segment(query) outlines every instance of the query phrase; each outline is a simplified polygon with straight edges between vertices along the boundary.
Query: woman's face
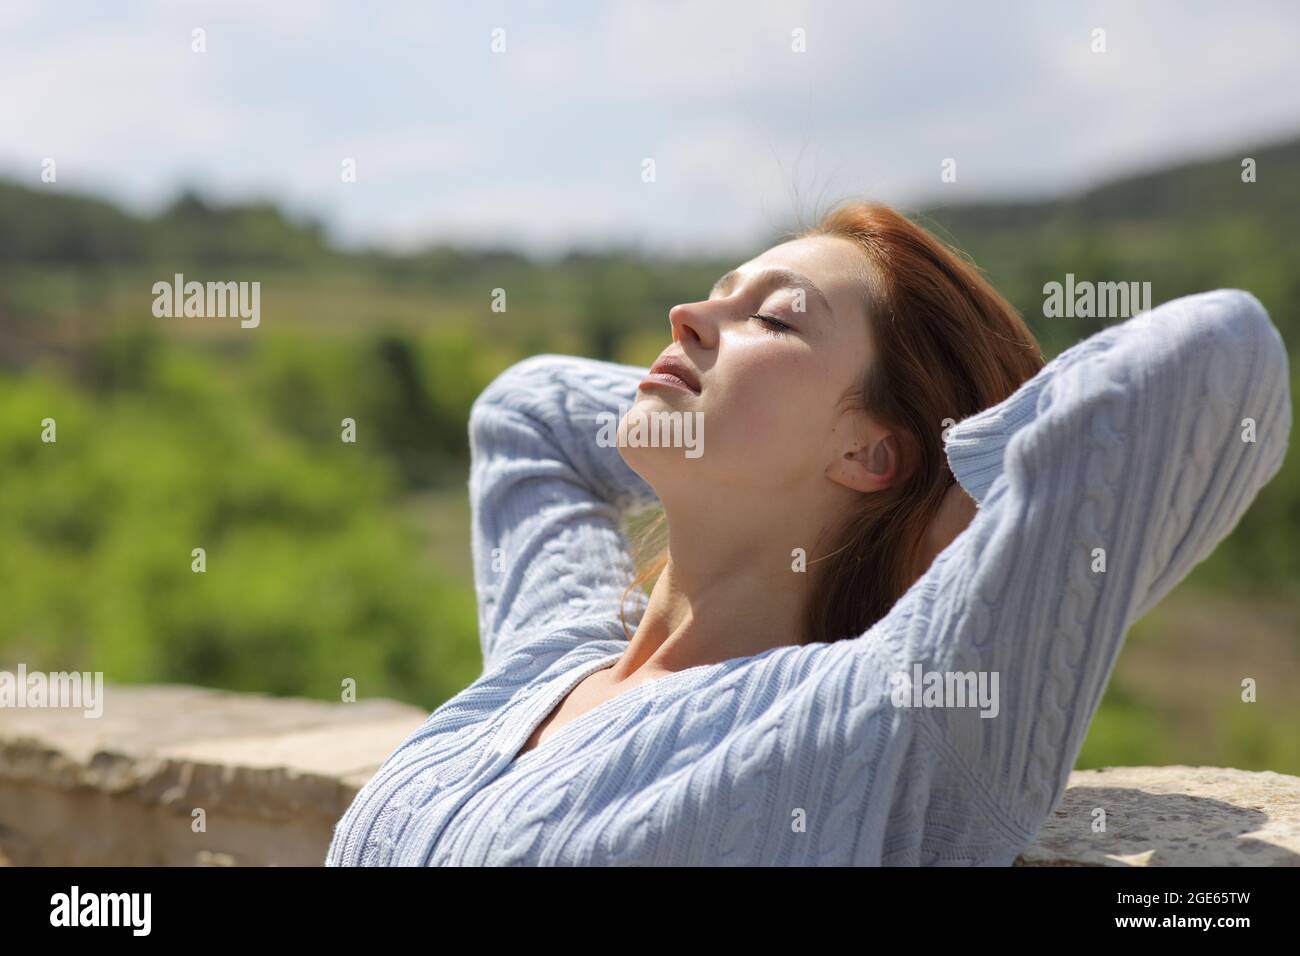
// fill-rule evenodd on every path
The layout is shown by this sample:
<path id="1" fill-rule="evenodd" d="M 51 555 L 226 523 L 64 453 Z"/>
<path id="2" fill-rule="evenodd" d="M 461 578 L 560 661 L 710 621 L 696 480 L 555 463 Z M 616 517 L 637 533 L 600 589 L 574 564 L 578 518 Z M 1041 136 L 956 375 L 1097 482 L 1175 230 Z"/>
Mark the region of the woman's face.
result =
<path id="1" fill-rule="evenodd" d="M 825 492 L 825 479 L 842 481 L 843 455 L 876 433 L 859 416 L 845 415 L 840 402 L 847 391 L 860 383 L 869 359 L 866 261 L 855 244 L 837 237 L 810 237 L 779 244 L 721 278 L 706 300 L 677 305 L 669 312 L 673 342 L 661 355 L 682 361 L 698 391 L 658 382 L 642 382 L 634 406 L 620 425 L 620 448 L 625 459 L 664 499 L 680 481 L 683 488 L 724 488 L 734 492 L 795 495 Z M 625 441 L 632 415 L 675 414 L 694 415 L 701 425 L 698 455 L 687 455 L 682 448 L 633 447 Z M 780 507 L 779 497 L 768 503 Z"/>

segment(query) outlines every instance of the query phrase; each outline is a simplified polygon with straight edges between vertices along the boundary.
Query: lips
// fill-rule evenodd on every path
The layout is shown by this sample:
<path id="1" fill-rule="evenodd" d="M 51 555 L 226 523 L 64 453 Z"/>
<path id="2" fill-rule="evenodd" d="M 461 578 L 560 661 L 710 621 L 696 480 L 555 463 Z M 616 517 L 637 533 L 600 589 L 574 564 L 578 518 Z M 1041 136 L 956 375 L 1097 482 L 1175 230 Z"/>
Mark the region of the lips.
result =
<path id="1" fill-rule="evenodd" d="M 662 356 L 649 370 L 650 374 L 665 374 L 681 379 L 695 394 L 700 394 L 701 388 L 698 376 L 686 363 L 674 356 Z"/>

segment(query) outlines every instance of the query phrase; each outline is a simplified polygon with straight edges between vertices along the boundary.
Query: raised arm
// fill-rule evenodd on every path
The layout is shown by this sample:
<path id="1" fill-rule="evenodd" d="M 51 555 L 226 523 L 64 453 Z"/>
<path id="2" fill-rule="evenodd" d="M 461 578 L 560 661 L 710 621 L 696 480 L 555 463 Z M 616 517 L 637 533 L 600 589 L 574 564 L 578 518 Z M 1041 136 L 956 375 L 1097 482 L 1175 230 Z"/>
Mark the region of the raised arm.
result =
<path id="1" fill-rule="evenodd" d="M 999 823 L 1031 839 L 1059 800 L 1130 625 L 1164 596 L 1232 530 L 1257 493 L 1282 466 L 1291 423 L 1288 359 L 1280 335 L 1255 297 L 1233 289 L 1181 298 L 1104 330 L 1061 354 L 1006 401 L 955 425 L 945 445 L 954 475 L 981 505 L 974 519 L 881 623 L 907 632 L 903 656 L 943 672 L 998 675 L 997 716 L 982 717 L 977 707 L 925 707 L 919 721 L 959 785 L 982 791 L 972 804 L 999 814 Z"/>
<path id="2" fill-rule="evenodd" d="M 520 361 L 502 372 L 474 402 L 469 421 L 471 460 L 469 487 L 472 523 L 472 552 L 481 644 L 486 670 L 527 642 L 541 628 L 593 617 L 617 623 L 620 597 L 635 572 L 619 524 L 623 509 L 655 501 L 653 490 L 622 460 L 618 447 L 604 439 L 615 434 L 618 418 L 632 405 L 645 368 L 570 356 L 543 354 Z M 630 621 L 641 595 L 633 591 L 626 610 Z"/>

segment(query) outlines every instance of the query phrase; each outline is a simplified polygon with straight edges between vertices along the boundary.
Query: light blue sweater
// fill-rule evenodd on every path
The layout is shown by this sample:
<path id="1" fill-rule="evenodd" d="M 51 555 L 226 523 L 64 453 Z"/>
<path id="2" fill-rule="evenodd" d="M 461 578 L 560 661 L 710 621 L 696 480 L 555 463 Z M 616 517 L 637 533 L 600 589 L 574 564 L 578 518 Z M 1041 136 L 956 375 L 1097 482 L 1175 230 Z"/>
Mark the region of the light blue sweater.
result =
<path id="1" fill-rule="evenodd" d="M 484 671 L 470 686 L 441 706 L 391 754 L 336 825 L 326 865 L 558 864 L 1009 865 L 1031 841 L 1060 798 L 1129 626 L 1169 591 L 1231 531 L 1258 491 L 1281 468 L 1291 423 L 1287 357 L 1279 334 L 1253 295 L 1221 290 L 1176 300 L 1097 333 L 1059 355 L 1007 400 L 950 428 L 944 447 L 953 473 L 980 506 L 972 521 L 880 622 L 855 639 L 779 648 L 685 670 L 635 686 L 569 722 L 517 761 L 512 758 L 555 704 L 587 674 L 612 664 L 627 647 L 618 618 L 619 599 L 634 570 L 618 527 L 621 509 L 655 499 L 614 448 L 596 442 L 600 414 L 631 405 L 644 368 L 545 354 L 509 367 L 478 398 L 470 416 L 472 543 Z M 911 675 L 932 672 L 998 674 L 998 706 L 916 706 L 912 696 L 895 699 L 893 674 Z M 638 588 L 627 604 L 630 628 L 645 608 Z"/>

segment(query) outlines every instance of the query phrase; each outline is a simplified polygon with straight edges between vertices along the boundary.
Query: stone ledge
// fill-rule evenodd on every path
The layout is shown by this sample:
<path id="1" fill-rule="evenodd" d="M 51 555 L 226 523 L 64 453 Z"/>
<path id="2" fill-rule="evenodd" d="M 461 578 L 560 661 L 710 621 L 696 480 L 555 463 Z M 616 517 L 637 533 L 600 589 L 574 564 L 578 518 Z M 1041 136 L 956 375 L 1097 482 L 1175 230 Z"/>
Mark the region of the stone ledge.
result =
<path id="1" fill-rule="evenodd" d="M 1165 766 L 1109 768 L 1071 772 L 1067 788 L 1056 810 L 1040 830 L 1036 840 L 1017 860 L 1017 865 L 1150 866 L 1300 866 L 1300 776 L 1212 767 Z M 1106 832 L 1091 832 L 1097 808 L 1105 810 Z"/>
<path id="2" fill-rule="evenodd" d="M 106 685 L 102 717 L 87 719 L 79 710 L 7 709 L 0 721 L 0 854 L 12 865 L 321 865 L 335 823 L 387 755 L 429 715 L 419 708 L 383 699 L 349 704 L 229 692 L 179 685 Z M 196 807 L 206 815 L 204 832 L 192 832 Z"/>
<path id="3" fill-rule="evenodd" d="M 0 721 L 0 862 L 15 865 L 321 865 L 335 825 L 359 789 L 397 745 L 425 721 L 425 710 L 388 700 L 338 704 L 172 685 L 108 686 L 102 717 L 88 720 L 79 711 L 6 709 Z M 1222 768 L 1170 766 L 1074 771 L 1060 805 L 1016 865 L 1034 866 L 1215 865 L 1300 865 L 1300 777 Z M 192 832 L 193 810 L 206 814 L 206 830 Z M 1105 810 L 1106 831 L 1093 833 L 1097 807 Z"/>

